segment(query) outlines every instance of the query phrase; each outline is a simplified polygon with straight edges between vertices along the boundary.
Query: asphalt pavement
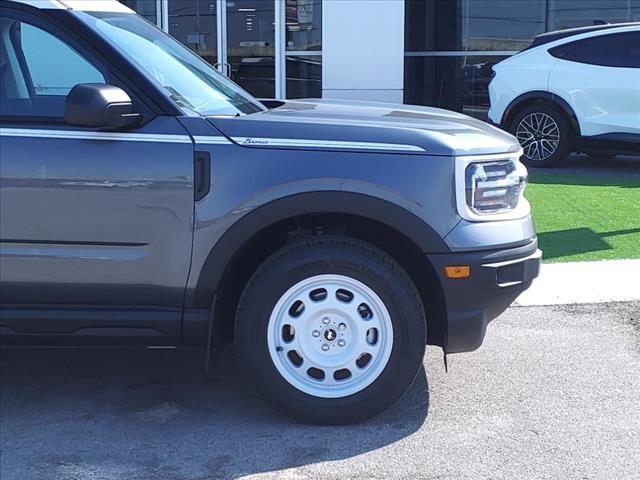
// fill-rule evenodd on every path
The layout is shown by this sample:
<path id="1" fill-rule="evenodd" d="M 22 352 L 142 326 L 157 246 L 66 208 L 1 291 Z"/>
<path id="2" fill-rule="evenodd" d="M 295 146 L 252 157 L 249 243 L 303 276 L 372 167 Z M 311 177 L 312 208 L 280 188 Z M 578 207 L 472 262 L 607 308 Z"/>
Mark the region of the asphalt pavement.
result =
<path id="1" fill-rule="evenodd" d="M 449 373 L 444 372 L 440 350 L 429 347 L 424 363 L 429 382 L 423 371 L 407 395 L 387 412 L 363 424 L 345 427 L 313 427 L 296 424 L 274 413 L 242 382 L 231 348 L 222 355 L 211 379 L 203 378 L 200 352 L 121 350 L 3 350 L 0 368 L 0 476 L 3 480 L 168 479 L 424 479 L 639 479 L 640 465 L 640 302 L 610 304 L 512 308 L 490 325 L 484 345 L 476 352 L 449 356 Z"/>

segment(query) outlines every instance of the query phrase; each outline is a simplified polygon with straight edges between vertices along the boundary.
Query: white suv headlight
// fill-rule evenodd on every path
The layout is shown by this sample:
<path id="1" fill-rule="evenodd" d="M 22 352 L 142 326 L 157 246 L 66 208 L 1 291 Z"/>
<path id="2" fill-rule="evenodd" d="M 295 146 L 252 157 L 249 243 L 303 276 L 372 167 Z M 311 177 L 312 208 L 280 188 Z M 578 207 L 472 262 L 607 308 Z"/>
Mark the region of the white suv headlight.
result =
<path id="1" fill-rule="evenodd" d="M 527 180 L 527 169 L 519 160 L 521 152 L 512 154 L 460 157 L 456 157 L 456 192 L 458 212 L 462 218 L 471 221 L 489 221 L 522 218 L 530 213 L 530 207 L 523 195 Z"/>

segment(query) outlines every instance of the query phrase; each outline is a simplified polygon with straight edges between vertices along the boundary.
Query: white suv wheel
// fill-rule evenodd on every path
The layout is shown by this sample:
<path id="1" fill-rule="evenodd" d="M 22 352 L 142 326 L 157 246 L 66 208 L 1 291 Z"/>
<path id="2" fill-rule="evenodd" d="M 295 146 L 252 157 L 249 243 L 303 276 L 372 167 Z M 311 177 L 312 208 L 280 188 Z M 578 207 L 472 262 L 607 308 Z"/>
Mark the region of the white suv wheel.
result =
<path id="1" fill-rule="evenodd" d="M 522 146 L 524 154 L 530 161 L 543 161 L 551 157 L 557 150 L 560 140 L 560 130 L 555 120 L 550 116 L 545 113 L 538 112 L 529 114 L 520 121 L 516 130 L 516 137 Z"/>

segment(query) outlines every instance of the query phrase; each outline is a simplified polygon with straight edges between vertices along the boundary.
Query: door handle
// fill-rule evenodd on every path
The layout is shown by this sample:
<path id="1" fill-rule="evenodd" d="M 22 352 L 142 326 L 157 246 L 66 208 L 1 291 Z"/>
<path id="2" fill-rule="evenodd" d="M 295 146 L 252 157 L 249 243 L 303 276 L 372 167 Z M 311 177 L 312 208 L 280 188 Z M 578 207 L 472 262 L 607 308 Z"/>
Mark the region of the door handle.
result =
<path id="1" fill-rule="evenodd" d="M 204 198 L 209 193 L 211 185 L 211 164 L 209 152 L 195 152 L 194 171 L 194 200 L 198 201 Z"/>

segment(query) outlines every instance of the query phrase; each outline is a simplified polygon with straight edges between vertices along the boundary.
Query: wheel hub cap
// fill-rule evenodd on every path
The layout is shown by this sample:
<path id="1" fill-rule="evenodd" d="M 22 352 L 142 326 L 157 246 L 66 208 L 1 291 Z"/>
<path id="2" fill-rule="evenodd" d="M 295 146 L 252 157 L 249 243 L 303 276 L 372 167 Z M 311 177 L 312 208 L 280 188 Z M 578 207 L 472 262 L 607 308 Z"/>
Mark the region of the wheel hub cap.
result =
<path id="1" fill-rule="evenodd" d="M 371 384 L 383 372 L 391 353 L 393 339 L 392 324 L 388 310 L 378 295 L 365 284 L 352 278 L 340 275 L 318 275 L 299 282 L 282 295 L 270 317 L 268 327 L 268 342 L 271 359 L 279 372 L 291 385 L 304 392 L 318 397 L 337 398 L 357 393 Z"/>

